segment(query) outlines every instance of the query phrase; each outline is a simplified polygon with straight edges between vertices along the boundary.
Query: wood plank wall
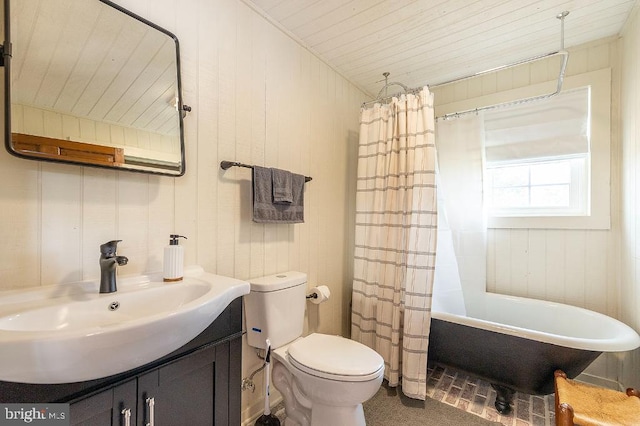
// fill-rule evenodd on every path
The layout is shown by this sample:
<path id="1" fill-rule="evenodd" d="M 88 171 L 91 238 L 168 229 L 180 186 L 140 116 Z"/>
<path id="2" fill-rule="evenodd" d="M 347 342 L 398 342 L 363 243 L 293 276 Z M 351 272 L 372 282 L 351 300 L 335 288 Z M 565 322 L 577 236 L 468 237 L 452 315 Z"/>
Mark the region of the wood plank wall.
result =
<path id="1" fill-rule="evenodd" d="M 117 3 L 175 33 L 180 41 L 184 101 L 194 109 L 185 119 L 187 172 L 183 178 L 173 178 L 22 160 L 0 151 L 0 228 L 4 244 L 0 244 L 0 289 L 59 284 L 98 277 L 99 244 L 112 239 L 123 239 L 118 252 L 129 257 L 129 264 L 120 268 L 121 275 L 161 270 L 163 249 L 171 232 L 189 236 L 185 244 L 185 264 L 198 264 L 210 271 L 243 279 L 294 269 L 309 273 L 309 286 L 324 284 L 330 287 L 333 296 L 326 304 L 309 306 L 307 330 L 341 335 L 349 330 L 349 310 L 355 178 L 359 108 L 365 95 L 324 63 L 239 0 L 121 0 Z M 251 220 L 251 170 L 238 168 L 221 171 L 218 164 L 222 159 L 286 169 L 312 177 L 305 190 L 305 224 L 296 225 L 255 224 Z M 262 375 L 256 375 L 256 393 L 243 392 L 243 408 L 246 417 L 261 410 Z M 244 347 L 243 370 L 245 376 L 261 363 L 252 349 Z"/>
<path id="2" fill-rule="evenodd" d="M 487 253 L 487 291 L 567 303 L 607 314 L 616 318 L 620 317 L 619 259 L 620 211 L 620 182 L 619 103 L 619 76 L 618 41 L 616 36 L 569 49 L 570 55 L 566 75 L 570 76 L 606 68 L 612 68 L 611 165 L 611 230 L 515 229 L 489 229 Z M 560 62 L 556 59 L 549 59 L 506 70 L 435 89 L 436 106 L 557 79 Z M 593 375 L 615 384 L 619 375 L 620 366 L 616 357 L 601 357 L 588 371 Z"/>
<path id="3" fill-rule="evenodd" d="M 128 127 L 100 122 L 42 109 L 15 104 L 12 108 L 12 132 L 63 139 L 74 141 L 124 148 L 136 148 L 137 155 L 144 154 L 147 150 L 151 151 L 148 155 L 153 158 L 167 158 L 175 160 L 180 154 L 179 148 L 175 142 L 176 136 L 149 132 Z"/>

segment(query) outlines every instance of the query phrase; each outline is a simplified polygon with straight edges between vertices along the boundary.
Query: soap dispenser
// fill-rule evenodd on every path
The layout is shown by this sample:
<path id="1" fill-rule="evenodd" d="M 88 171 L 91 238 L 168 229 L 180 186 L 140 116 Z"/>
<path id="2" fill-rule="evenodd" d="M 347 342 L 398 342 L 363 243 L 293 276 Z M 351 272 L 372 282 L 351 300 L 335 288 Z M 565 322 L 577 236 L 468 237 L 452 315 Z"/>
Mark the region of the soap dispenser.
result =
<path id="1" fill-rule="evenodd" d="M 164 256 L 163 279 L 166 282 L 170 282 L 181 281 L 183 278 L 184 256 L 184 248 L 178 244 L 178 239 L 183 238 L 188 239 L 184 236 L 172 234 L 171 233 L 169 245 L 164 248 Z"/>

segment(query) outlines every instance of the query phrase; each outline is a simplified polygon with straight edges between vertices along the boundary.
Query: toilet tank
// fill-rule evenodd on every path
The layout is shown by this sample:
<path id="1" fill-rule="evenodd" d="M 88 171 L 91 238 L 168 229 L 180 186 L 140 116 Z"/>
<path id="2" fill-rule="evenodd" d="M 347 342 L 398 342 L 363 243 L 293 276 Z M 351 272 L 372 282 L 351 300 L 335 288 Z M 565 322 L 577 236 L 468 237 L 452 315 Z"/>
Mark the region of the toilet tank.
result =
<path id="1" fill-rule="evenodd" d="M 250 284 L 250 294 L 243 296 L 248 343 L 252 347 L 266 349 L 266 338 L 270 340 L 273 350 L 294 340 L 302 335 L 303 329 L 306 300 L 306 287 L 307 275 L 300 272 L 291 271 L 249 280 Z"/>

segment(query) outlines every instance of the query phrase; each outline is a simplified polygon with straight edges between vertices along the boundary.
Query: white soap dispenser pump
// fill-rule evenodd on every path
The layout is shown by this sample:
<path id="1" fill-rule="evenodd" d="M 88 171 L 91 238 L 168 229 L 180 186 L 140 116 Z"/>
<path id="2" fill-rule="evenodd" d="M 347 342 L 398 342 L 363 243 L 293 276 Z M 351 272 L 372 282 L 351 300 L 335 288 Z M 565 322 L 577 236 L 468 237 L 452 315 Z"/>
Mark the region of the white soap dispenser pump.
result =
<path id="1" fill-rule="evenodd" d="M 169 245 L 164 248 L 164 255 L 163 278 L 164 282 L 170 282 L 181 281 L 183 278 L 184 256 L 184 248 L 178 244 L 178 239 L 183 238 L 187 239 L 187 237 L 179 235 L 171 234 Z"/>

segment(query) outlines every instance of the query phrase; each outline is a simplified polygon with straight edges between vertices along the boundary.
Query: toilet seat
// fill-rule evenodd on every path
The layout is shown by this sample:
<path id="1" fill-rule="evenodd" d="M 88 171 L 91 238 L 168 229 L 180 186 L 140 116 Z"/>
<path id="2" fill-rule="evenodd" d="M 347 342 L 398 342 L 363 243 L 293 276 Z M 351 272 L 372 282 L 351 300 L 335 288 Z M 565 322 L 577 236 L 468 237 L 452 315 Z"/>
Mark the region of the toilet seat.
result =
<path id="1" fill-rule="evenodd" d="M 326 379 L 348 382 L 361 382 L 377 379 L 384 370 L 384 360 L 378 353 L 363 344 L 341 337 L 314 333 L 304 338 L 298 340 L 289 345 L 287 352 L 289 360 L 293 366 L 309 374 Z"/>

